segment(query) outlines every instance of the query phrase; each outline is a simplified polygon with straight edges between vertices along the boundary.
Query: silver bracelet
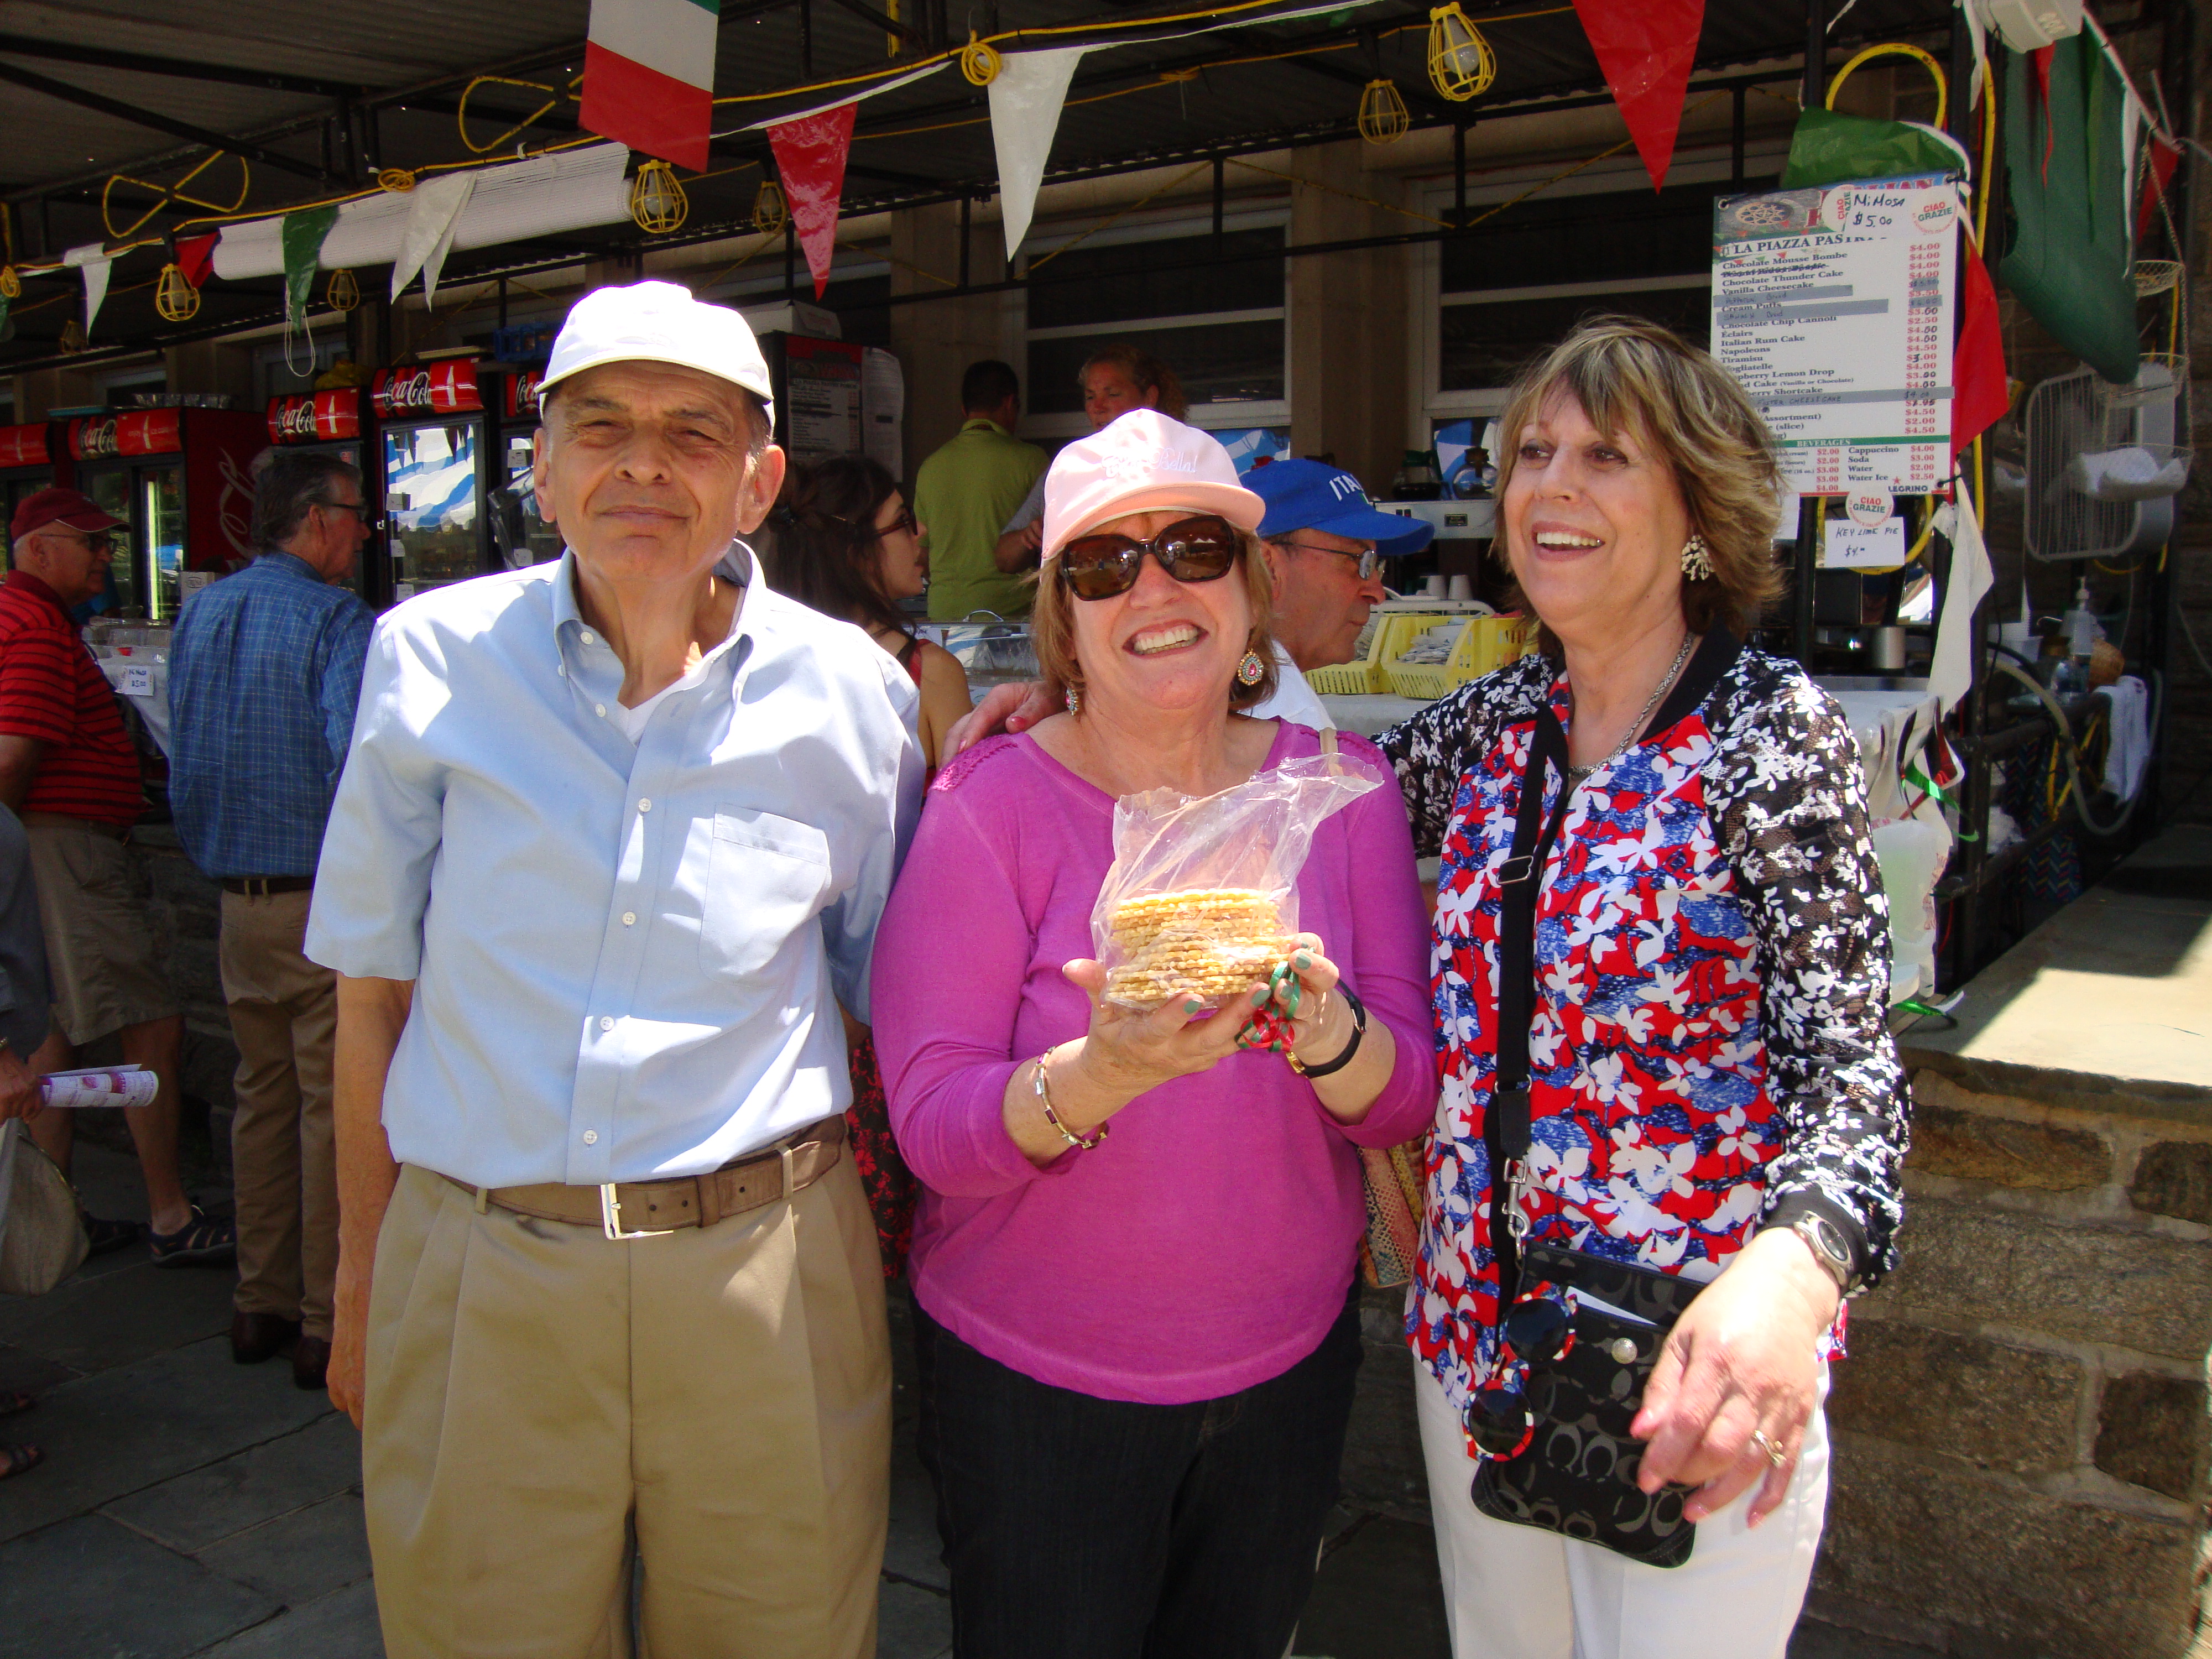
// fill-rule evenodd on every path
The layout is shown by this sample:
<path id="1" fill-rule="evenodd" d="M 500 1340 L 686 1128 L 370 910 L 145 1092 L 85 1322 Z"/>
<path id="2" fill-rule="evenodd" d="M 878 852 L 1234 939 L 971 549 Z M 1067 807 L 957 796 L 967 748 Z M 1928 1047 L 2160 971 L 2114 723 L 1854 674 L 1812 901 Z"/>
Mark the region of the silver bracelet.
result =
<path id="1" fill-rule="evenodd" d="M 1047 1069 L 1052 1051 L 1048 1050 L 1037 1058 L 1033 1076 L 1033 1087 L 1046 1120 L 1073 1148 L 1085 1151 L 1093 1150 L 1107 1138 L 1110 1126 L 1102 1122 L 1088 1139 L 1073 1132 L 1062 1121 L 1054 1110 L 1048 1091 Z"/>

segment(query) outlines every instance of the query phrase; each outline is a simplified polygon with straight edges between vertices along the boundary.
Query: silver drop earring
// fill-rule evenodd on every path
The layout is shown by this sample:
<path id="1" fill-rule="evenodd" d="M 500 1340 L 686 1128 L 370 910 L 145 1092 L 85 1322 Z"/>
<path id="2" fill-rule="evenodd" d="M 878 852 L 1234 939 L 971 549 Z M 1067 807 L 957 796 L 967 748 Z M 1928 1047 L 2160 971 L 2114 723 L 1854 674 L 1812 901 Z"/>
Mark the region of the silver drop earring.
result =
<path id="1" fill-rule="evenodd" d="M 1064 700 L 1066 711 L 1071 716 L 1079 715 L 1081 708 L 1081 698 L 1079 690 L 1071 685 L 1065 690 Z"/>
<path id="2" fill-rule="evenodd" d="M 1686 580 L 1696 580 L 1709 579 L 1713 575 L 1713 566 L 1705 544 L 1701 534 L 1693 532 L 1681 551 L 1680 562 L 1682 574 Z"/>

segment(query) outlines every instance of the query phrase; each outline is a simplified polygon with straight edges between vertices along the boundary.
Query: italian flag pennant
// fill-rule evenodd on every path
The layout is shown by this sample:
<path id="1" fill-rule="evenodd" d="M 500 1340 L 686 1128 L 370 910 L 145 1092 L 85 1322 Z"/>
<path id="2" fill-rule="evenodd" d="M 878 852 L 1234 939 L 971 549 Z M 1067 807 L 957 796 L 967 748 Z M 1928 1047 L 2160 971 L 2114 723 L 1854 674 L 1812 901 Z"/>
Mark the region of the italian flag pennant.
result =
<path id="1" fill-rule="evenodd" d="M 708 170 L 720 0 L 592 0 L 580 115 L 583 126 L 632 149 L 695 171 Z"/>
<path id="2" fill-rule="evenodd" d="M 1662 188 L 1677 138 L 1684 98 L 1701 33 L 1705 0 L 1573 0 L 1579 20 L 1656 189 Z"/>
<path id="3" fill-rule="evenodd" d="M 805 253 L 818 300 L 825 289 L 831 266 L 847 161 L 858 103 L 849 102 L 822 112 L 768 127 L 777 169 L 799 242 Z"/>

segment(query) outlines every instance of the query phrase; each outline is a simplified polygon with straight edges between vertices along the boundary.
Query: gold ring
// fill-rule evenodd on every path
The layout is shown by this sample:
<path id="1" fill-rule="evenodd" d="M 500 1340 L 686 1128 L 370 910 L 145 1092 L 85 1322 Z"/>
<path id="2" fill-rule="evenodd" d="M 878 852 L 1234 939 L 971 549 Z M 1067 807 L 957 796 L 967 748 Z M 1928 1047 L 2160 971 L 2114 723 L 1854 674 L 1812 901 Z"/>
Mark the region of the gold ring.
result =
<path id="1" fill-rule="evenodd" d="M 1751 1442 L 1766 1458 L 1773 1468 L 1780 1468 L 1786 1460 L 1787 1455 L 1784 1448 L 1763 1431 L 1755 1429 L 1751 1435 Z"/>

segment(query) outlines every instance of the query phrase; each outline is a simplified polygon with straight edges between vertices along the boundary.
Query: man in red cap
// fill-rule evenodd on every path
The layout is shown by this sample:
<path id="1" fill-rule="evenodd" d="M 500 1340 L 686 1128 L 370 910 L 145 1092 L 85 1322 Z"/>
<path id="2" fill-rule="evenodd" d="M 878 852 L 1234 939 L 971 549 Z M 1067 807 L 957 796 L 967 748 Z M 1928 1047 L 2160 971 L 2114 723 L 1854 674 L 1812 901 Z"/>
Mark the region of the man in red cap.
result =
<path id="1" fill-rule="evenodd" d="M 76 1048 L 119 1031 L 124 1058 L 156 1073 L 160 1089 L 153 1103 L 125 1112 L 148 1189 L 154 1255 L 161 1266 L 228 1261 L 235 1249 L 232 1223 L 206 1218 L 187 1199 L 178 1164 L 179 1072 L 183 1023 L 176 995 L 153 956 L 150 930 L 125 843 L 143 806 L 137 757 L 112 690 L 69 612 L 104 588 L 113 532 L 126 527 L 76 489 L 50 487 L 24 500 L 10 524 L 13 568 L 0 588 L 0 799 L 21 817 L 28 837 L 52 980 L 57 1027 L 31 1064 L 40 1073 L 69 1066 Z M 46 1111 L 29 1119 L 33 1138 L 67 1170 L 73 1132 L 67 1111 Z M 114 1248 L 136 1237 L 135 1226 L 88 1219 L 95 1249 Z"/>

